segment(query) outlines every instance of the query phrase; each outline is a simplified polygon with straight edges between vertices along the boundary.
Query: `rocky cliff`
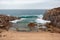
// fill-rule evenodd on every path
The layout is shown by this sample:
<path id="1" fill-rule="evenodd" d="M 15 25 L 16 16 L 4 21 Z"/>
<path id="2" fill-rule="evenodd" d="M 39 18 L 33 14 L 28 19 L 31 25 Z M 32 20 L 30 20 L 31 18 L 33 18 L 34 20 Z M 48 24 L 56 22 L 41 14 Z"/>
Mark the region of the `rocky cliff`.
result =
<path id="1" fill-rule="evenodd" d="M 44 15 L 43 19 L 46 20 L 50 20 L 51 22 L 49 25 L 49 26 L 52 25 L 52 27 L 60 29 L 60 7 L 56 8 L 54 8 L 50 10 L 47 11 Z"/>
<path id="2" fill-rule="evenodd" d="M 8 30 L 12 25 L 12 23 L 8 22 L 16 19 L 20 19 L 17 17 L 9 16 L 5 15 L 1 15 L 0 13 L 0 29 Z"/>

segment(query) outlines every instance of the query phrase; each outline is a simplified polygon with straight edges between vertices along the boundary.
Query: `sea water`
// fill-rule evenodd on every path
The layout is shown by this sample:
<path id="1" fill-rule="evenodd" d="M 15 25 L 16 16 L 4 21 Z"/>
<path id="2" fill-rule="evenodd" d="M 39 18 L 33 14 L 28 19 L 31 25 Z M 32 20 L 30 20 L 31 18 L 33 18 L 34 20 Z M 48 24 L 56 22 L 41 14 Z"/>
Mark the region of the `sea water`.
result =
<path id="1" fill-rule="evenodd" d="M 21 21 L 16 23 L 17 24 L 13 24 L 13 29 L 16 28 L 22 28 L 20 29 L 24 28 L 28 28 L 28 24 L 31 22 L 35 22 L 35 20 L 39 17 L 37 16 L 43 15 L 45 15 L 43 14 L 47 11 L 46 10 L 38 9 L 14 9 L 16 10 L 12 9 L 8 10 L 7 8 L 7 10 L 3 9 L 5 10 L 0 10 L 0 14 L 2 14 L 14 16 L 22 18 L 23 18 L 25 19 Z"/>

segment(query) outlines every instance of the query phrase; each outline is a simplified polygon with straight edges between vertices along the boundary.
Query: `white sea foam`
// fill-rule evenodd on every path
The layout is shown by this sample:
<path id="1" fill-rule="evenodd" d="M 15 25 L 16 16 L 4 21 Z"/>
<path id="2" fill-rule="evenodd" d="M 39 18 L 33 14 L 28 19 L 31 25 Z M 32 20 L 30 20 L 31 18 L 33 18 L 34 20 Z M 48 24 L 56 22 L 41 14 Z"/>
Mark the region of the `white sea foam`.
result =
<path id="1" fill-rule="evenodd" d="M 9 22 L 15 23 L 25 20 L 25 18 L 20 18 L 22 19 L 19 19 L 11 21 Z"/>
<path id="2" fill-rule="evenodd" d="M 43 17 L 43 15 L 37 15 L 37 17 L 42 19 Z"/>
<path id="3" fill-rule="evenodd" d="M 12 16 L 8 14 L 7 16 Z"/>
<path id="4" fill-rule="evenodd" d="M 50 21 L 41 19 L 43 18 L 43 15 L 39 15 L 37 19 L 34 21 L 37 23 L 44 24 L 52 22 Z"/>

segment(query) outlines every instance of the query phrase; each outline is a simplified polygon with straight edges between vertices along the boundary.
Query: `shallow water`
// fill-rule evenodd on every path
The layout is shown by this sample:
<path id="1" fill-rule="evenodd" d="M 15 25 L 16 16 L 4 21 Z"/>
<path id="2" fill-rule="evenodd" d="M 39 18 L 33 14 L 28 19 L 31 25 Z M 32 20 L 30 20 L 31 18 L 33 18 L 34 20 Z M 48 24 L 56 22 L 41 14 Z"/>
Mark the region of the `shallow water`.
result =
<path id="1" fill-rule="evenodd" d="M 22 10 L 18 9 L 12 10 L 2 10 L 4 9 L 0 10 L 0 14 L 4 14 L 14 16 L 20 17 L 24 17 L 24 20 L 19 22 L 15 24 L 13 24 L 13 28 L 11 29 L 16 30 L 16 28 L 23 28 L 21 29 L 25 28 L 29 28 L 28 27 L 27 25 L 31 22 L 35 22 L 35 21 L 38 15 L 39 16 L 44 14 L 46 10 L 45 9 L 41 10 L 43 9 L 30 9 L 26 10 L 28 9 Z"/>
<path id="2" fill-rule="evenodd" d="M 16 28 L 19 28 L 19 30 L 24 29 L 22 30 L 26 29 L 29 30 L 28 24 L 31 22 L 35 22 L 36 18 L 25 18 L 25 19 L 19 22 L 13 24 L 13 27 L 9 28 L 12 30 L 16 30 Z"/>

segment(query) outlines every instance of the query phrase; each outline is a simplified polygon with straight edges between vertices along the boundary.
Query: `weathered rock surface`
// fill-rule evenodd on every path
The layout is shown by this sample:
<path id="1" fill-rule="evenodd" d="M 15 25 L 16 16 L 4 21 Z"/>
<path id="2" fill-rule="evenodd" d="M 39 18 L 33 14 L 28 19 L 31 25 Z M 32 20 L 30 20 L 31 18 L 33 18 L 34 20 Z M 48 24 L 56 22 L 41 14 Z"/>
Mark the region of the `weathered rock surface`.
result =
<path id="1" fill-rule="evenodd" d="M 55 8 L 47 11 L 44 16 L 43 19 L 46 20 L 50 20 L 51 22 L 52 23 L 48 24 L 48 26 L 52 28 L 56 31 L 55 29 L 60 29 L 60 7 L 56 8 Z M 53 27 L 51 27 L 51 26 L 52 26 Z M 59 32 L 60 32 L 60 31 L 59 30 Z"/>
<path id="2" fill-rule="evenodd" d="M 17 17 L 9 16 L 5 15 L 1 15 L 0 13 L 0 29 L 8 30 L 11 26 L 12 28 L 12 23 L 8 22 L 16 19 L 20 19 Z"/>

